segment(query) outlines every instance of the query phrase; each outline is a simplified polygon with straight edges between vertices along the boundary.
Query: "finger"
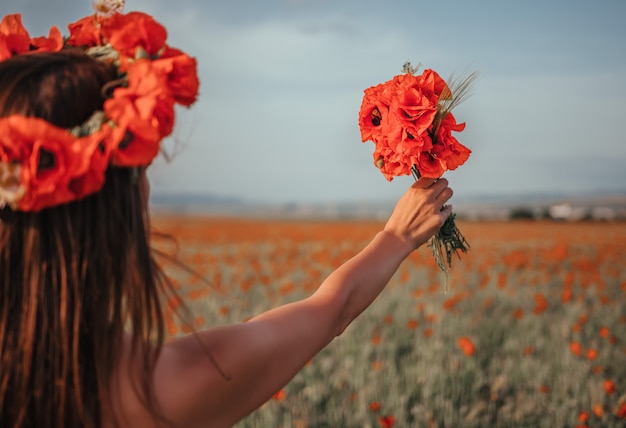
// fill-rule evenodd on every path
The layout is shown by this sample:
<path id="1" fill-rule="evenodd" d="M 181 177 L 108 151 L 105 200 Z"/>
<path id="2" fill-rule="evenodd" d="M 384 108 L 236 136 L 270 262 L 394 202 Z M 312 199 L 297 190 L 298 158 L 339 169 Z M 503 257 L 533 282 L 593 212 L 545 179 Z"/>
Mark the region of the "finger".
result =
<path id="1" fill-rule="evenodd" d="M 436 178 L 422 177 L 420 177 L 413 185 L 412 187 L 425 189 L 431 187 L 437 180 Z"/>
<path id="2" fill-rule="evenodd" d="M 433 183 L 430 188 L 426 190 L 430 192 L 430 197 L 432 201 L 442 204 L 442 201 L 448 200 L 451 196 L 451 190 L 448 186 L 448 181 L 442 178 Z"/>
<path id="3" fill-rule="evenodd" d="M 441 219 L 443 225 L 444 221 L 445 222 L 452 213 L 453 209 L 452 205 L 446 205 L 440 210 L 439 215 Z"/>
<path id="4" fill-rule="evenodd" d="M 446 187 L 436 196 L 435 200 L 437 204 L 439 204 L 443 205 L 452 197 L 454 192 L 453 191 L 450 187 Z"/>
<path id="5" fill-rule="evenodd" d="M 437 195 L 443 191 L 447 188 L 448 188 L 448 180 L 445 178 L 438 178 L 430 187 L 436 195 Z"/>

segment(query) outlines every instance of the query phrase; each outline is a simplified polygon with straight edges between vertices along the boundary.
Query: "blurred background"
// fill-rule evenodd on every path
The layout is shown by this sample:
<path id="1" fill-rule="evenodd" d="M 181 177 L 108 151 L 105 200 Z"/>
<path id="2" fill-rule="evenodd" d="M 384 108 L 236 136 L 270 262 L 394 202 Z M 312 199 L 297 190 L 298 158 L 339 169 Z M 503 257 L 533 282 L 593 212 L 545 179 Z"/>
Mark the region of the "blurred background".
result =
<path id="1" fill-rule="evenodd" d="M 623 24 L 626 3 L 620 0 L 587 1 L 571 0 L 508 2 L 479 0 L 438 2 L 409 0 L 376 1 L 366 0 L 254 0 L 206 1 L 127 0 L 125 11 L 139 10 L 151 14 L 168 28 L 168 43 L 198 58 L 201 84 L 199 101 L 189 110 L 180 109 L 174 136 L 166 143 L 173 160 L 159 159 L 150 171 L 153 205 L 162 207 L 231 208 L 270 206 L 293 212 L 304 210 L 349 211 L 355 205 L 370 213 L 380 204 L 388 207 L 413 180 L 406 176 L 388 183 L 372 164 L 373 143 L 361 143 L 357 117 L 364 89 L 392 78 L 407 60 L 435 70 L 445 79 L 452 73 L 480 72 L 472 97 L 454 111 L 458 121 L 468 124 L 456 137 L 474 152 L 466 164 L 446 174 L 456 192 L 452 202 L 460 208 L 502 201 L 512 204 L 541 200 L 556 204 L 593 199 L 593 204 L 620 209 L 626 194 L 626 147 L 623 128 L 626 94 L 626 28 Z M 46 35 L 53 24 L 67 35 L 67 24 L 92 12 L 89 0 L 2 0 L 0 14 L 21 13 L 31 36 Z"/>

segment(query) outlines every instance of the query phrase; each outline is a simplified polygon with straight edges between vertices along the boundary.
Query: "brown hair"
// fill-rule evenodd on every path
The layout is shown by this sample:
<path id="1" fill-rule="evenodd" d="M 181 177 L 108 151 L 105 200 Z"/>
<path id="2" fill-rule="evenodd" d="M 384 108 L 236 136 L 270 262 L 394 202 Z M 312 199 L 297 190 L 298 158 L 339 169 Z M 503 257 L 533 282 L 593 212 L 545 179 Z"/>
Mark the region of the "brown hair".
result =
<path id="1" fill-rule="evenodd" d="M 122 340 L 127 328 L 132 338 L 131 353 L 143 357 L 140 390 L 148 408 L 155 409 L 151 380 L 156 360 L 164 338 L 164 324 L 159 297 L 167 283 L 154 258 L 149 245 L 149 221 L 134 169 L 109 167 L 102 190 L 81 200 L 44 210 L 38 213 L 13 211 L 7 207 L 0 209 L 0 426 L 5 428 L 32 427 L 100 427 L 102 401 L 111 400 L 109 382 L 121 352 Z M 16 114 L 39 117 L 65 129 L 80 124 L 103 105 L 101 88 L 116 77 L 112 68 L 81 53 L 64 51 L 59 53 L 41 53 L 14 57 L 0 63 L 0 117 Z M 146 350 L 140 346 L 147 342 L 154 344 Z"/>

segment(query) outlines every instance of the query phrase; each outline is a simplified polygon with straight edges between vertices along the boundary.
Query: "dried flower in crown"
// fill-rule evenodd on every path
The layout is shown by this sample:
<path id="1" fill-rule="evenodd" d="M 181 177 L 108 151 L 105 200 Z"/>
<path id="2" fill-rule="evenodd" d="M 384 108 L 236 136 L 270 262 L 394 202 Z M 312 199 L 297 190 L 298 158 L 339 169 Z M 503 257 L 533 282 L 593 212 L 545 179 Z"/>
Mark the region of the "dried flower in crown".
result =
<path id="1" fill-rule="evenodd" d="M 111 165 L 127 167 L 147 166 L 159 152 L 161 140 L 172 133 L 175 117 L 174 104 L 189 106 L 196 102 L 199 86 L 196 60 L 183 52 L 166 44 L 167 30 L 152 17 L 142 12 L 121 13 L 124 4 L 122 0 L 100 0 L 94 3 L 95 13 L 68 25 L 70 35 L 65 40 L 56 27 L 52 27 L 48 37 L 31 37 L 23 25 L 19 14 L 5 16 L 0 23 L 0 62 L 19 55 L 61 51 L 66 48 L 81 48 L 93 59 L 110 63 L 118 70 L 118 79 L 102 92 L 110 94 L 103 104 L 103 110 L 94 112 L 86 122 L 72 129 L 61 129 L 42 119 L 15 115 L 0 119 L 0 208 L 6 205 L 18 211 L 35 211 L 80 199 L 101 189 L 104 182 L 105 171 Z"/>
<path id="2" fill-rule="evenodd" d="M 106 15 L 112 13 L 121 13 L 123 10 L 125 4 L 125 0 L 98 0 L 93 3 L 93 7 L 97 14 L 101 14 Z"/>

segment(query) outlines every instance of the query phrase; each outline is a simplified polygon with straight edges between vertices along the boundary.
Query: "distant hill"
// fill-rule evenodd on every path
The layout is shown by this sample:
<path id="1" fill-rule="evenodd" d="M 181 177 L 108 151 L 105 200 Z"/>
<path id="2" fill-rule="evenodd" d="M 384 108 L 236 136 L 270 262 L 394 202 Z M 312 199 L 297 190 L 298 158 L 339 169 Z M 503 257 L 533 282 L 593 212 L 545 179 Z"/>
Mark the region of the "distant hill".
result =
<path id="1" fill-rule="evenodd" d="M 152 194 L 150 200 L 151 209 L 157 213 L 224 215 L 250 217 L 310 218 L 371 218 L 383 220 L 389 216 L 395 201 L 366 201 L 355 203 L 264 203 L 248 201 L 240 197 L 205 194 L 162 194 Z M 562 207 L 561 212 L 565 213 L 569 212 L 577 219 L 601 216 L 619 218 L 626 218 L 626 190 L 622 193 L 590 193 L 572 194 L 558 193 L 532 194 L 455 196 L 453 200 L 456 214 L 460 217 L 472 220 L 485 219 L 509 219 L 513 213 L 527 212 L 534 217 L 546 216 L 557 207 Z"/>

